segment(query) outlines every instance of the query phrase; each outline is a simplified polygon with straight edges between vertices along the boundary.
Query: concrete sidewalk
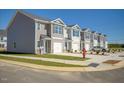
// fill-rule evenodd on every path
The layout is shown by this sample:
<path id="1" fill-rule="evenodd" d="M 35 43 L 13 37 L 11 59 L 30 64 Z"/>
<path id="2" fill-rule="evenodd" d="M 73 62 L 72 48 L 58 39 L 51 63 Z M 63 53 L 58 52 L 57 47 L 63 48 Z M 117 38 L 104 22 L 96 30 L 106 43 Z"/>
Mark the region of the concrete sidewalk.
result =
<path id="1" fill-rule="evenodd" d="M 94 55 L 97 56 L 93 58 L 89 57 L 91 58 L 90 60 L 82 61 L 78 61 L 66 60 L 58 59 L 48 58 L 32 57 L 26 56 L 22 56 L 8 55 L 0 54 L 0 56 L 5 56 L 10 57 L 23 58 L 35 60 L 40 60 L 53 62 L 57 62 L 71 64 L 81 65 L 85 65 L 85 66 L 87 65 L 88 67 L 61 67 L 49 66 L 39 65 L 33 64 L 22 62 L 12 61 L 8 60 L 4 60 L 0 59 L 3 62 L 5 62 L 18 65 L 29 67 L 39 69 L 51 70 L 62 71 L 102 71 L 115 69 L 119 68 L 124 67 L 124 62 L 123 57 L 119 57 L 117 56 L 121 54 L 119 52 L 118 54 L 106 56 L 98 56 Z M 105 60 L 122 60 L 122 61 L 114 65 L 102 63 L 103 61 L 107 61 Z M 95 67 L 91 66 L 88 66 L 88 65 L 92 63 L 96 63 L 99 65 Z M 99 61 L 101 62 L 98 62 Z"/>
<path id="2" fill-rule="evenodd" d="M 56 62 L 69 64 L 82 65 L 89 65 L 91 62 L 87 60 L 86 61 L 82 61 L 70 60 L 57 59 L 53 58 L 49 58 L 37 57 L 24 56 L 20 56 L 10 55 L 0 54 L 0 56 L 12 57 L 21 58 L 29 59 L 36 60 L 48 61 L 52 62 Z"/>
<path id="3" fill-rule="evenodd" d="M 57 59 L 53 58 L 49 58 L 37 57 L 23 56 L 10 55 L 0 54 L 1 56 L 14 57 L 19 58 L 23 58 L 35 60 L 40 60 L 54 62 L 64 63 L 68 64 L 83 65 L 88 65 L 92 63 L 95 63 L 100 64 L 105 61 L 110 60 L 124 60 L 124 57 L 120 57 L 118 56 L 124 54 L 124 52 L 120 52 L 120 53 L 111 54 L 107 56 L 101 55 L 87 55 L 87 58 L 91 58 L 91 59 L 83 61 L 69 60 Z M 62 53 L 58 55 L 64 55 L 69 56 L 67 55 L 71 56 L 75 56 L 82 57 L 82 54 L 67 53 Z"/>
<path id="4" fill-rule="evenodd" d="M 99 64 L 105 61 L 110 60 L 124 60 L 124 57 L 119 57 L 119 55 L 124 55 L 124 52 L 120 52 L 118 53 L 111 54 L 103 55 L 95 55 L 87 54 L 86 57 L 88 58 L 92 58 L 90 60 L 86 60 L 85 62 L 89 63 L 93 63 L 91 62 L 95 63 L 99 63 Z M 73 56 L 82 57 L 82 54 L 66 53 L 59 53 L 59 55 L 64 55 L 69 56 L 67 55 Z"/>
<path id="5" fill-rule="evenodd" d="M 111 65 L 101 64 L 97 67 L 62 67 L 50 66 L 40 65 L 28 63 L 15 61 L 5 60 L 0 59 L 0 62 L 5 62 L 11 64 L 23 66 L 35 69 L 51 70 L 58 71 L 67 71 L 76 72 L 74 71 L 82 72 L 97 71 L 104 71 L 111 70 L 119 68 L 123 68 L 124 66 L 124 61 L 122 61 L 115 65 Z"/>

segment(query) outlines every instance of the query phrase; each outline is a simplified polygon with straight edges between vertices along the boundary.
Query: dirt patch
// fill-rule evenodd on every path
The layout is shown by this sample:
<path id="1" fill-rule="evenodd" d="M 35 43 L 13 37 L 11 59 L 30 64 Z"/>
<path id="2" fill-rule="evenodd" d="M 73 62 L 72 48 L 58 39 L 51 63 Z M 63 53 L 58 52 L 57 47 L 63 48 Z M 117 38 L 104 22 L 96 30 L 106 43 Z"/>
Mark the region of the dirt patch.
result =
<path id="1" fill-rule="evenodd" d="M 113 65 L 120 62 L 122 60 L 108 60 L 106 61 L 105 61 L 102 63 L 111 64 Z"/>

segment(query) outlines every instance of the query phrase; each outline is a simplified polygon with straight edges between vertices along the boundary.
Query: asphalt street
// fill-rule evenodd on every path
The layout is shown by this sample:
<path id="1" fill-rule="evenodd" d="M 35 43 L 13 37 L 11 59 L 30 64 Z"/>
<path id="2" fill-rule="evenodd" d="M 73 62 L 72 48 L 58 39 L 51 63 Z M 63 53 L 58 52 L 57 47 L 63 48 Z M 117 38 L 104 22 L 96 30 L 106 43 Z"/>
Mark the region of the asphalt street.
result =
<path id="1" fill-rule="evenodd" d="M 124 68 L 117 69 L 108 71 L 92 72 L 66 72 L 54 71 L 42 70 L 34 69 L 30 68 L 17 65 L 7 64 L 9 63 L 0 62 L 0 83 L 84 83 L 82 82 L 91 83 L 107 83 L 111 82 L 116 83 L 124 83 Z"/>

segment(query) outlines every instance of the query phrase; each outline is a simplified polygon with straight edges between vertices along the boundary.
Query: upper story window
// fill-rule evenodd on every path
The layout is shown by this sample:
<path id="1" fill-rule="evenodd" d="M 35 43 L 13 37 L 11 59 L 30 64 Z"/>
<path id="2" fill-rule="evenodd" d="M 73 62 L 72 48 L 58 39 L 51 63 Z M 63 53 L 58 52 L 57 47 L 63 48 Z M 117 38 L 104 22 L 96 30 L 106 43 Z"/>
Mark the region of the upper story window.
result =
<path id="1" fill-rule="evenodd" d="M 97 40 L 98 40 L 98 36 L 96 35 L 94 35 L 94 39 Z"/>
<path id="2" fill-rule="evenodd" d="M 39 23 L 37 23 L 37 30 L 40 30 L 41 28 L 41 24 Z"/>
<path id="3" fill-rule="evenodd" d="M 86 33 L 86 39 L 90 39 L 90 33 Z"/>
<path id="4" fill-rule="evenodd" d="M 73 30 L 73 36 L 78 37 L 79 37 L 79 31 L 77 30 Z"/>
<path id="5" fill-rule="evenodd" d="M 54 25 L 54 33 L 61 34 L 62 34 L 62 26 L 58 25 Z"/>

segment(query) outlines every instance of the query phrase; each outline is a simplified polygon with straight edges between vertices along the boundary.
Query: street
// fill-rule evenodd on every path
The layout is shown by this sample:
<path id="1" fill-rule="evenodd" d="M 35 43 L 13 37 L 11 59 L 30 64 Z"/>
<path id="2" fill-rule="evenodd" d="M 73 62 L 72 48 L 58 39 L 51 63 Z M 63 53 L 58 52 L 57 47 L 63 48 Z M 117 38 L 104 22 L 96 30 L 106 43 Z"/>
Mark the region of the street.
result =
<path id="1" fill-rule="evenodd" d="M 111 82 L 124 83 L 124 68 L 117 69 L 109 71 L 95 72 L 65 72 L 55 71 L 41 70 L 29 68 L 21 66 L 9 64 L 8 63 L 0 62 L 0 83 L 29 83 L 27 82 L 32 83 L 81 83 L 85 82 L 92 83 L 98 82 L 99 83 L 107 83 Z"/>

